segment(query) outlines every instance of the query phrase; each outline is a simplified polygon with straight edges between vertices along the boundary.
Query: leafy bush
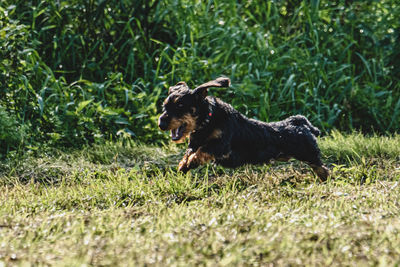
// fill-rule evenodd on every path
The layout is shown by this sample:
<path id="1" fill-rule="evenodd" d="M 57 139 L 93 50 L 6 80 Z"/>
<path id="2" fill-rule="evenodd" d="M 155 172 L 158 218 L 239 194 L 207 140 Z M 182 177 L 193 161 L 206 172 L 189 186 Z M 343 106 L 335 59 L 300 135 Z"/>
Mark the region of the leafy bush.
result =
<path id="1" fill-rule="evenodd" d="M 118 134 L 126 134 L 143 141 L 152 141 L 159 140 L 159 134 L 156 130 L 156 103 L 160 89 L 148 92 L 149 83 L 140 78 L 129 84 L 124 81 L 121 74 L 116 72 L 110 72 L 100 83 L 79 78 L 69 84 L 66 78 L 52 69 L 43 61 L 41 41 L 31 37 L 37 33 L 19 21 L 10 19 L 16 11 L 17 6 L 11 6 L 7 9 L 0 9 L 1 19 L 0 37 L 0 46 L 2 55 L 0 65 L 0 81 L 3 88 L 0 92 L 0 103 L 10 110 L 14 111 L 22 122 L 30 121 L 37 141 L 51 141 L 56 144 L 73 145 L 78 145 Z"/>
<path id="2" fill-rule="evenodd" d="M 26 136 L 27 128 L 26 124 L 22 126 L 18 124 L 16 117 L 14 115 L 10 114 L 0 105 L 0 157 L 4 156 L 9 150 L 16 149 L 21 145 L 23 145 L 24 139 Z"/>
<path id="3" fill-rule="evenodd" d="M 399 65 L 400 7 L 395 0 L 373 1 L 315 1 L 295 0 L 271 2 L 258 0 L 242 2 L 232 1 L 138 0 L 81 1 L 77 0 L 41 1 L 3 0 L 0 5 L 0 103 L 6 110 L 11 111 L 22 124 L 29 124 L 35 141 L 50 141 L 56 144 L 77 145 L 126 134 L 140 141 L 153 142 L 161 140 L 164 135 L 157 130 L 156 123 L 162 100 L 166 95 L 166 87 L 184 79 L 191 87 L 224 74 L 232 79 L 232 88 L 210 92 L 228 101 L 245 114 L 266 121 L 276 120 L 301 112 L 325 132 L 333 129 L 348 130 L 359 129 L 365 132 L 376 131 L 382 133 L 398 132 L 400 125 L 400 100 Z"/>

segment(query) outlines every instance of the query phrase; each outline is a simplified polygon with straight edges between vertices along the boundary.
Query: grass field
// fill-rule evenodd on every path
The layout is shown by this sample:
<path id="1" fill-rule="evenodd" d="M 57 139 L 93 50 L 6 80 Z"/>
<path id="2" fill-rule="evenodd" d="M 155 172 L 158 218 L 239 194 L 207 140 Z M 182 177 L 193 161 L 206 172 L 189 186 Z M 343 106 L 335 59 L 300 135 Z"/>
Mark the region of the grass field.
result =
<path id="1" fill-rule="evenodd" d="M 0 167 L 0 266 L 33 265 L 79 266 L 85 265 L 175 265 L 179 266 L 252 265 L 374 265 L 400 265 L 400 185 L 400 136 L 384 137 L 365 137 L 360 134 L 343 135 L 334 132 L 319 141 L 326 162 L 332 172 L 332 179 L 320 184 L 306 165 L 295 161 L 287 163 L 229 170 L 210 165 L 186 175 L 175 173 L 175 167 L 183 151 L 183 146 L 150 147 L 122 141 L 63 152 L 46 148 L 2 161 Z"/>
<path id="2" fill-rule="evenodd" d="M 400 175 L 400 62 L 400 9 L 399 0 L 364 1 L 292 0 L 285 1 L 115 0 L 90 1 L 74 0 L 0 0 L 0 267 L 39 265 L 75 266 L 154 265 L 174 266 L 257 265 L 400 265 L 399 181 Z M 303 114 L 327 136 L 319 140 L 325 162 L 334 175 L 325 183 L 320 183 L 306 165 L 295 161 L 233 170 L 209 165 L 185 175 L 175 172 L 184 146 L 164 145 L 169 135 L 158 130 L 157 121 L 169 87 L 184 80 L 191 88 L 222 75 L 229 77 L 233 83 L 229 88 L 211 89 L 210 94 L 229 102 L 235 109 L 249 117 L 268 122 L 282 119 L 295 114 Z"/>

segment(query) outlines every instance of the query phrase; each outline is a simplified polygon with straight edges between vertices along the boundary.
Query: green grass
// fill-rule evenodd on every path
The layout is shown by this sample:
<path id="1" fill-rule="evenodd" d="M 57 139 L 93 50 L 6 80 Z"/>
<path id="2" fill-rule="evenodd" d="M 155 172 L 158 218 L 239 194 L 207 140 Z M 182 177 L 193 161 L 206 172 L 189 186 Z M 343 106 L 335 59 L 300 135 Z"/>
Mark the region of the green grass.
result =
<path id="1" fill-rule="evenodd" d="M 320 184 L 305 164 L 295 162 L 257 166 L 249 166 L 234 170 L 209 165 L 186 175 L 174 172 L 184 147 L 172 145 L 161 148 L 120 141 L 64 152 L 52 149 L 36 151 L 2 161 L 0 167 L 0 263 L 8 265 L 56 265 L 61 266 L 82 265 L 209 265 L 265 265 L 270 263 L 278 265 L 399 265 L 400 243 L 399 233 L 400 169 L 400 136 L 386 137 L 366 137 L 359 134 L 343 135 L 336 133 L 319 140 L 325 161 L 332 171 L 332 179 Z"/>

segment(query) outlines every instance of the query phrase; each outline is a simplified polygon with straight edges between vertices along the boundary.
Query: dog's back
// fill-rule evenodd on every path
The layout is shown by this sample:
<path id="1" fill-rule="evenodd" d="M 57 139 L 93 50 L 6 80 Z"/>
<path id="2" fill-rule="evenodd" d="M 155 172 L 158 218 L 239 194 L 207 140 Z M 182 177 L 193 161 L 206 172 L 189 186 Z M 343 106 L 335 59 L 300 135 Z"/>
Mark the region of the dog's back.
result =
<path id="1" fill-rule="evenodd" d="M 234 109 L 232 106 L 217 98 L 214 110 L 216 115 L 215 128 L 222 129 L 224 133 L 223 141 L 229 148 L 229 153 L 225 153 L 225 156 L 216 159 L 217 163 L 227 167 L 235 167 L 247 164 L 259 164 L 268 163 L 271 159 L 286 160 L 292 157 L 310 163 L 320 164 L 319 156 L 320 154 L 317 144 L 316 137 L 320 135 L 320 131 L 309 122 L 308 119 L 301 115 L 292 116 L 282 121 L 267 123 L 248 118 Z"/>

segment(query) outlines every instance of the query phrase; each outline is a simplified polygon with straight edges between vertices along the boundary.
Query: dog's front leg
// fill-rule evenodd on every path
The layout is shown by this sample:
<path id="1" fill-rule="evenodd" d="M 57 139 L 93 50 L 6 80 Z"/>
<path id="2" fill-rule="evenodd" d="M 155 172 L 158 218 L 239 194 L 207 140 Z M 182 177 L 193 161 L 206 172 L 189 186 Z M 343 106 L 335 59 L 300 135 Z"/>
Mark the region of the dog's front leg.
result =
<path id="1" fill-rule="evenodd" d="M 203 165 L 215 159 L 215 158 L 212 154 L 202 151 L 204 150 L 200 147 L 201 148 L 197 149 L 195 153 L 193 153 L 188 157 L 187 164 L 186 163 L 188 170 L 193 169 L 201 165 Z"/>
<path id="2" fill-rule="evenodd" d="M 178 166 L 178 170 L 183 172 L 185 173 L 191 169 L 193 169 L 210 161 L 215 159 L 213 155 L 210 154 L 205 152 L 200 148 L 195 151 L 194 153 L 192 149 L 188 149 L 185 154 L 183 158 L 180 162 Z"/>
<path id="3" fill-rule="evenodd" d="M 179 164 L 178 165 L 178 171 L 181 171 L 185 173 L 189 170 L 188 161 L 189 157 L 193 154 L 194 154 L 193 150 L 190 148 L 188 148 Z"/>
<path id="4" fill-rule="evenodd" d="M 189 148 L 186 153 L 184 157 L 179 164 L 178 170 L 181 171 L 186 172 L 199 166 L 205 164 L 218 158 L 225 157 L 229 155 L 230 151 L 230 147 L 227 142 L 222 142 L 222 139 L 216 138 L 211 140 L 205 145 L 199 147 L 194 151 L 193 149 Z"/>

